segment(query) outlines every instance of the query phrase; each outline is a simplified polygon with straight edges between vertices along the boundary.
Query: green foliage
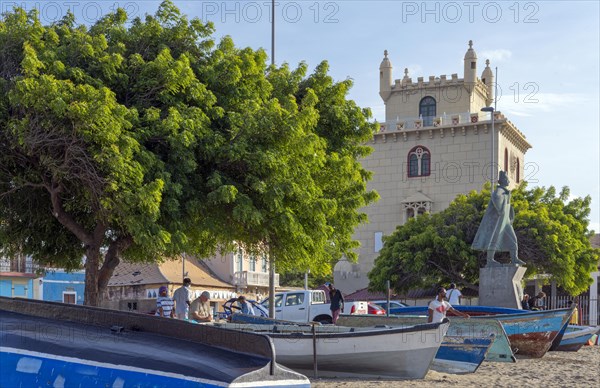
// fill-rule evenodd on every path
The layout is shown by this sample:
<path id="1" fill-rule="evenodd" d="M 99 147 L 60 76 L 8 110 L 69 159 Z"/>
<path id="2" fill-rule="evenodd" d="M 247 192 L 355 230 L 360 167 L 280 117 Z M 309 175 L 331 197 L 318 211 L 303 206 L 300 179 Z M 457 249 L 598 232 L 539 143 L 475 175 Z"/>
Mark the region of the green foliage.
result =
<path id="1" fill-rule="evenodd" d="M 127 16 L 121 8 L 90 27 L 76 25 L 72 13 L 50 26 L 41 26 L 37 13 L 17 9 L 0 17 L 0 250 L 7 254 L 18 251 L 32 255 L 42 263 L 74 268 L 85 253 L 88 283 L 106 281 L 120 256 L 129 260 L 151 261 L 185 252 L 202 258 L 235 240 L 252 252 L 268 252 L 276 261 L 278 269 L 330 273 L 330 262 L 345 253 L 353 259 L 356 243 L 351 237 L 355 226 L 366 219 L 359 209 L 377 198 L 365 188 L 369 175 L 357 161 L 371 150 L 363 145 L 375 130 L 369 111 L 346 99 L 352 81 L 334 82 L 324 61 L 308 76 L 305 63 L 296 68 L 267 66 L 265 51 L 237 48 L 228 36 L 215 45 L 212 39 L 213 25 L 185 17 L 170 1 L 163 2 L 155 14 L 126 24 Z"/>
<path id="2" fill-rule="evenodd" d="M 486 253 L 474 251 L 470 247 L 489 201 L 490 192 L 488 183 L 481 192 L 472 192 L 467 195 L 459 195 L 444 212 L 428 214 L 411 219 L 386 238 L 384 246 L 375 262 L 374 268 L 369 275 L 371 287 L 375 290 L 384 290 L 386 280 L 390 280 L 395 290 L 400 291 L 454 282 L 473 289 L 478 289 L 479 268 L 486 264 Z M 512 202 L 516 215 L 513 223 L 519 246 L 519 258 L 527 263 L 527 276 L 544 273 L 550 274 L 557 284 L 575 296 L 586 290 L 591 283 L 590 272 L 597 270 L 600 250 L 591 248 L 589 239 L 594 232 L 588 230 L 590 197 L 569 199 L 569 190 L 566 186 L 557 196 L 555 187 L 527 189 L 525 183 L 512 192 Z"/>

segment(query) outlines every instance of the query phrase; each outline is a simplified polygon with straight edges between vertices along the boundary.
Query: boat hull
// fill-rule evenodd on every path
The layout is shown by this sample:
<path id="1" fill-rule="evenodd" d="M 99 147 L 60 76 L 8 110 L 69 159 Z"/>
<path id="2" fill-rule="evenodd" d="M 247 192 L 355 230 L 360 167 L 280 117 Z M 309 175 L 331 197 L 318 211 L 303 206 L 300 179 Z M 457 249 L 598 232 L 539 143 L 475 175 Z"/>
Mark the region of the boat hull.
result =
<path id="1" fill-rule="evenodd" d="M 457 374 L 474 373 L 484 360 L 493 342 L 493 336 L 486 338 L 471 338 L 459 336 L 448 336 L 447 334 L 435 357 L 431 369 L 439 372 Z"/>
<path id="2" fill-rule="evenodd" d="M 600 332 L 600 327 L 591 327 L 583 326 L 569 325 L 559 345 L 555 350 L 558 351 L 577 351 L 589 341 L 592 337 L 596 333 Z"/>
<path id="3" fill-rule="evenodd" d="M 574 309 L 563 309 L 532 311 L 507 309 L 488 306 L 457 306 L 457 308 L 473 315 L 470 319 L 488 319 L 492 317 L 499 320 L 502 324 L 510 341 L 514 353 L 518 355 L 524 355 L 535 358 L 540 358 L 549 350 L 553 342 L 567 323 Z M 427 306 L 416 306 L 398 309 L 394 309 L 395 312 L 399 310 L 403 314 L 427 314 Z M 487 310 L 489 315 L 475 315 L 478 308 L 483 310 Z M 502 310 L 507 311 L 513 310 L 513 313 L 501 313 Z"/>
<path id="4" fill-rule="evenodd" d="M 319 376 L 333 376 L 380 377 L 414 379 L 424 378 L 431 365 L 449 327 L 449 321 L 445 319 L 444 323 L 426 324 L 407 327 L 387 327 L 358 329 L 339 326 L 315 326 L 313 334 L 312 328 L 307 326 L 282 324 L 278 325 L 266 324 L 261 325 L 227 324 L 222 327 L 246 331 L 253 331 L 263 333 L 269 336 L 275 344 L 276 362 L 299 372 L 313 371 L 315 359 Z"/>
<path id="5" fill-rule="evenodd" d="M 511 348 L 510 342 L 502 325 L 497 319 L 491 318 L 474 320 L 454 317 L 450 319 L 450 326 L 446 336 L 460 336 L 468 338 L 487 338 L 493 335 L 493 341 L 490 348 L 485 357 L 485 360 L 493 362 L 515 362 L 516 359 Z M 402 315 L 394 316 L 353 315 L 342 315 L 337 322 L 344 326 L 359 327 L 382 325 L 401 326 L 406 326 L 425 323 L 427 320 L 427 316 L 406 316 Z"/>
<path id="6" fill-rule="evenodd" d="M 226 387 L 250 386 L 262 387 L 283 386 L 310 387 L 310 382 L 306 377 L 279 365 L 274 360 L 274 348 L 270 337 L 253 333 L 239 333 L 212 327 L 200 327 L 181 321 L 139 314 L 89 307 L 0 297 L 0 320 L 2 324 L 2 338 L 0 342 L 0 387 L 74 386 L 89 387 L 95 386 L 120 387 L 124 386 L 165 387 Z"/>

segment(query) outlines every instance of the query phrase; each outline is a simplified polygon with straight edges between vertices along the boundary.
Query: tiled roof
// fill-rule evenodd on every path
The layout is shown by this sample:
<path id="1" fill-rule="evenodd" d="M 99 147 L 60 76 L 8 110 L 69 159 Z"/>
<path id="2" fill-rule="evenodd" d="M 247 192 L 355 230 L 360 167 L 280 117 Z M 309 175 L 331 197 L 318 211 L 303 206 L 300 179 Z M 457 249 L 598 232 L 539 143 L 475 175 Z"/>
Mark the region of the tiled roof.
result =
<path id="1" fill-rule="evenodd" d="M 108 286 L 123 286 L 145 284 L 159 284 L 168 282 L 167 278 L 161 273 L 157 264 L 155 263 L 134 263 L 122 261 L 116 268 L 112 276 L 109 281 Z"/>
<path id="2" fill-rule="evenodd" d="M 363 301 L 378 300 L 383 300 L 387 298 L 386 294 L 382 292 L 370 292 L 367 288 L 363 288 L 345 296 L 346 299 L 351 300 Z M 393 300 L 399 298 L 399 295 L 392 294 L 391 299 Z"/>
<path id="3" fill-rule="evenodd" d="M 222 281 L 219 279 L 213 276 L 194 258 L 190 258 L 185 260 L 185 270 L 188 276 L 191 280 L 193 286 L 204 286 L 222 288 L 230 288 L 234 287 L 233 285 Z M 179 259 L 166 261 L 160 264 L 160 271 L 166 278 L 169 283 L 182 283 L 182 261 L 180 257 Z"/>
<path id="4" fill-rule="evenodd" d="M 124 286 L 144 284 L 182 284 L 183 270 L 181 258 L 174 260 L 170 260 L 160 263 L 142 263 L 122 262 L 118 265 L 109 281 L 108 286 Z M 224 282 L 209 274 L 205 268 L 194 259 L 188 259 L 185 263 L 185 270 L 188 276 L 192 281 L 192 286 L 230 289 L 235 287 L 233 285 Z"/>

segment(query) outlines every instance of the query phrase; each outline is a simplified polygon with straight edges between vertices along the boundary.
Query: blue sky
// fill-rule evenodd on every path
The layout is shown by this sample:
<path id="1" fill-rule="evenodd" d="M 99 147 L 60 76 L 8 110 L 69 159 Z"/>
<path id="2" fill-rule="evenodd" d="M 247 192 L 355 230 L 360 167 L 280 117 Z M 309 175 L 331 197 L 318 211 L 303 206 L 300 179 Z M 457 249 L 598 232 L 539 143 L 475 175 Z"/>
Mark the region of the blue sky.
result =
<path id="1" fill-rule="evenodd" d="M 372 108 L 375 119 L 384 120 L 384 105 L 378 94 L 378 68 L 386 48 L 394 68 L 394 79 L 402 77 L 404 68 L 408 66 L 411 78 L 463 74 L 463 58 L 469 40 L 473 40 L 478 59 L 478 72 L 483 71 L 485 59 L 491 59 L 491 67 L 498 67 L 498 84 L 501 90 L 498 107 L 525 135 L 533 147 L 525 156 L 525 179 L 533 186 L 570 186 L 572 196 L 592 196 L 591 228 L 600 232 L 600 126 L 599 119 L 600 57 L 599 1 L 358 1 L 278 0 L 275 9 L 276 39 L 275 57 L 277 65 L 287 61 L 292 67 L 303 61 L 313 68 L 323 60 L 329 61 L 331 74 L 338 80 L 352 78 L 355 84 L 349 96 L 361 106 Z M 270 0 L 243 1 L 174 1 L 184 13 L 215 22 L 217 39 L 230 34 L 237 46 L 263 47 L 271 56 Z M 36 4 L 46 22 L 51 21 L 71 7 L 80 22 L 88 24 L 117 4 L 136 16 L 155 11 L 160 1 L 66 1 L 16 2 L 30 8 Z M 0 0 L 0 9 L 5 10 L 15 2 Z"/>

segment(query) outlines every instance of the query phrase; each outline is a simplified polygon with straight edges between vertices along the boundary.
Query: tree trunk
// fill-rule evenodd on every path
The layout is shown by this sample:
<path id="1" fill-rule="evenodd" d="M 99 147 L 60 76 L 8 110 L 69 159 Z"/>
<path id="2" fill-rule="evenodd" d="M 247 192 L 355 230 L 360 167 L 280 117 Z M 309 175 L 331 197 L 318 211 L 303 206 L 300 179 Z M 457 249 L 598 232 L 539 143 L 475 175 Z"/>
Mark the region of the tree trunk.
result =
<path id="1" fill-rule="evenodd" d="M 120 254 L 124 251 L 132 244 L 133 240 L 129 237 L 121 237 L 114 241 L 110 244 L 102 266 L 99 271 L 97 283 L 99 296 L 102 300 L 104 293 L 109 281 L 113 274 L 115 269 L 120 262 Z"/>
<path id="2" fill-rule="evenodd" d="M 98 306 L 100 301 L 99 297 L 98 286 L 99 271 L 100 251 L 98 247 L 89 246 L 86 250 L 85 275 L 85 287 L 84 304 L 90 306 Z"/>

